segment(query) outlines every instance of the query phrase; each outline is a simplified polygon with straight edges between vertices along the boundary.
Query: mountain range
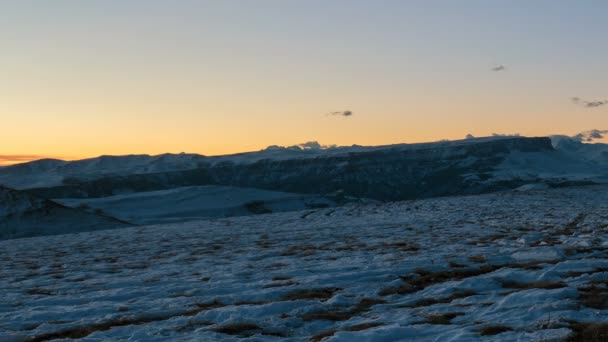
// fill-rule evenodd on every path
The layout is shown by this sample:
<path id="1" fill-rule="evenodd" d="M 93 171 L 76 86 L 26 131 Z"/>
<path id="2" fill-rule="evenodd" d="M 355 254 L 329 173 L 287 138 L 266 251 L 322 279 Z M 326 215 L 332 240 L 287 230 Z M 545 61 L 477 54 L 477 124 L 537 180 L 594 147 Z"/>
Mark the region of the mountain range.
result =
<path id="1" fill-rule="evenodd" d="M 68 216 L 56 220 L 68 222 L 77 216 L 111 227 L 127 224 L 150 224 L 245 215 L 336 206 L 354 202 L 413 200 L 433 197 L 476 194 L 514 190 L 524 190 L 604 183 L 608 182 L 608 144 L 587 144 L 565 136 L 541 137 L 497 136 L 430 143 L 377 146 L 326 147 L 314 142 L 290 147 L 271 146 L 263 151 L 211 157 L 194 154 L 181 154 L 109 156 L 73 161 L 46 159 L 0 168 L 0 184 L 17 190 L 2 190 L 28 200 L 22 212 L 47 211 L 46 219 L 56 214 Z M 27 233 L 4 233 L 0 235 L 11 237 L 32 234 L 40 229 L 21 218 L 19 226 L 28 226 Z M 0 211 L 0 221 L 15 222 L 14 214 L 10 220 L 6 211 Z M 4 223 L 3 232 L 14 229 L 15 224 Z M 49 228 L 48 233 L 63 232 L 66 228 Z"/>

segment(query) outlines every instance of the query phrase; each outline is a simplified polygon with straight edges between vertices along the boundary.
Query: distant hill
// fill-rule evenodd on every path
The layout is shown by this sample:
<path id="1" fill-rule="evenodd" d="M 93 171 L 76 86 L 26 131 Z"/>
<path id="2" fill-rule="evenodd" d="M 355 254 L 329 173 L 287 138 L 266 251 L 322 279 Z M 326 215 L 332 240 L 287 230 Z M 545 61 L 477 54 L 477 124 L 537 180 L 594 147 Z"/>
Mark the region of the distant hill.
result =
<path id="1" fill-rule="evenodd" d="M 285 153 L 276 158 L 257 159 L 259 155 L 253 154 L 245 162 L 242 158 L 234 161 L 228 156 L 202 167 L 186 170 L 106 176 L 94 179 L 76 179 L 63 185 L 28 189 L 29 193 L 46 198 L 97 198 L 139 192 L 165 190 L 180 187 L 210 185 L 253 188 L 294 193 L 322 195 L 330 193 L 340 192 L 347 196 L 387 201 L 482 193 L 514 189 L 529 183 L 544 183 L 554 186 L 590 184 L 607 174 L 605 165 L 596 161 L 578 158 L 578 154 L 555 149 L 550 138 L 503 137 L 407 145 L 399 145 L 369 148 L 360 147 L 315 151 L 305 158 L 306 152 L 293 152 L 278 150 Z M 290 159 L 286 155 L 298 156 Z"/>
<path id="2" fill-rule="evenodd" d="M 125 221 L 137 224 L 162 223 L 339 206 L 348 203 L 371 200 L 391 201 L 514 190 L 541 189 L 608 182 L 608 144 L 586 144 L 568 137 L 527 137 L 501 136 L 429 143 L 376 146 L 325 147 L 313 142 L 291 147 L 272 146 L 262 151 L 223 156 L 209 157 L 193 154 L 105 156 L 72 162 L 49 159 L 0 168 L 0 183 L 19 185 L 21 190 L 1 188 L 0 209 L 0 238 L 57 234 L 128 226 Z"/>
<path id="3" fill-rule="evenodd" d="M 527 139 L 522 137 L 497 136 L 495 137 L 477 138 L 453 141 L 445 141 L 426 143 L 386 145 L 380 146 L 323 146 L 315 142 L 286 147 L 272 146 L 260 151 L 210 157 L 196 154 L 163 154 L 154 156 L 146 155 L 106 156 L 73 161 L 66 161 L 54 159 L 46 159 L 8 166 L 0 167 L 0 184 L 16 189 L 24 189 L 70 185 L 103 178 L 117 176 L 125 176 L 137 174 L 166 173 L 176 171 L 203 169 L 225 165 L 247 165 L 263 162 L 271 162 L 303 160 L 332 157 L 341 158 L 362 153 L 390 152 L 394 153 L 411 151 L 446 150 L 467 146 L 504 141 Z M 547 139 L 544 144 L 549 148 L 550 143 Z"/>
<path id="4" fill-rule="evenodd" d="M 125 227 L 132 225 L 114 218 L 67 207 L 52 201 L 36 197 L 22 191 L 15 190 L 0 186 L 0 239 L 20 238 L 24 237 L 61 234 Z"/>
<path id="5" fill-rule="evenodd" d="M 105 213 L 132 223 L 143 224 L 168 223 L 210 218 L 215 218 L 261 214 L 265 214 L 277 212 L 335 207 L 350 200 L 339 196 L 327 196 L 307 195 L 246 188 L 219 186 L 192 186 L 164 190 L 141 192 L 98 198 L 84 199 L 76 198 L 55 200 L 65 205 L 72 207 L 83 207 L 89 210 L 101 210 Z"/>

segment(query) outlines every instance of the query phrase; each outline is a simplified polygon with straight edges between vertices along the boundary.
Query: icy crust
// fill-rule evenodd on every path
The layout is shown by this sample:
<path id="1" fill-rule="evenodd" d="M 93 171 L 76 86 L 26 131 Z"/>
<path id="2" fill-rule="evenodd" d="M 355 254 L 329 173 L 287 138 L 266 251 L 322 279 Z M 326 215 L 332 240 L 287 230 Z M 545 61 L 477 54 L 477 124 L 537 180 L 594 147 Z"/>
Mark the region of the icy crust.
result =
<path id="1" fill-rule="evenodd" d="M 161 225 L 0 242 L 0 340 L 26 338 L 35 341 L 69 338 L 102 341 L 124 339 L 154 341 L 306 340 L 319 341 L 461 341 L 481 339 L 491 341 L 565 340 L 580 324 L 608 321 L 608 186 L 505 193 L 402 202 L 380 205 L 351 205 L 343 207 L 167 225 Z"/>

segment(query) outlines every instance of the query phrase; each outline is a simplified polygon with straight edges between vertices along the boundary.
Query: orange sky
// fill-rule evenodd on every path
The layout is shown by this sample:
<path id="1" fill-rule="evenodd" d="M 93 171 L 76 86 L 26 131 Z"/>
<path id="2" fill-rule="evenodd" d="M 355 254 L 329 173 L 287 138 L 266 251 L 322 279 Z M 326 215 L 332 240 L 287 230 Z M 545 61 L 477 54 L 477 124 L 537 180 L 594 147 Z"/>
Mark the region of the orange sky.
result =
<path id="1" fill-rule="evenodd" d="M 608 46 L 596 43 L 605 39 L 608 23 L 604 17 L 608 3 L 598 2 L 588 6 L 558 6 L 549 1 L 491 3 L 473 0 L 469 6 L 450 1 L 422 2 L 310 1 L 306 3 L 270 0 L 259 3 L 220 1 L 199 2 L 119 1 L 87 2 L 66 0 L 35 5 L 17 2 L 0 12 L 0 40 L 3 50 L 0 72 L 0 153 L 0 165 L 45 156 L 73 159 L 109 154 L 150 154 L 187 152 L 214 155 L 262 149 L 269 145 L 290 145 L 315 140 L 323 144 L 370 145 L 463 138 L 467 134 L 518 133 L 523 135 L 574 134 L 585 130 L 608 128 L 608 107 L 585 108 L 569 100 L 576 96 L 588 100 L 606 99 Z M 353 110 L 352 117 L 327 116 L 330 111 Z M 508 69 L 496 73 L 489 69 L 503 63 Z"/>

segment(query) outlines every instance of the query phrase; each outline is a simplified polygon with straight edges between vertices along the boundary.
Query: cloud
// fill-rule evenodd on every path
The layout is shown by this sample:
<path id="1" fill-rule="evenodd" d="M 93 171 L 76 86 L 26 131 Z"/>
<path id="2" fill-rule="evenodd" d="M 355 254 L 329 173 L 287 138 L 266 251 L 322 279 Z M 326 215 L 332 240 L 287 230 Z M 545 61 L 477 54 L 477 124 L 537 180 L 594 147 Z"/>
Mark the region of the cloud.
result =
<path id="1" fill-rule="evenodd" d="M 330 145 L 323 145 L 316 141 L 311 141 L 307 142 L 294 145 L 290 146 L 286 146 L 273 145 L 269 146 L 264 150 L 282 150 L 286 149 L 299 151 L 302 150 L 323 150 L 328 149 L 337 148 L 338 146 L 334 144 Z"/>
<path id="2" fill-rule="evenodd" d="M 21 163 L 47 158 L 46 156 L 32 155 L 0 155 L 0 166 L 10 165 L 12 164 Z"/>
<path id="3" fill-rule="evenodd" d="M 492 136 L 495 137 L 519 137 L 522 136 L 518 133 L 508 134 L 495 133 L 492 133 Z"/>
<path id="4" fill-rule="evenodd" d="M 588 107 L 597 107 L 602 106 L 606 104 L 608 104 L 608 101 L 592 101 L 594 102 L 589 102 L 585 105 Z"/>
<path id="5" fill-rule="evenodd" d="M 498 65 L 496 66 L 492 68 L 491 67 L 491 71 L 498 72 L 503 71 L 507 69 L 506 66 L 502 65 Z"/>
<path id="6" fill-rule="evenodd" d="M 582 132 L 572 136 L 572 140 L 573 139 L 580 142 L 592 142 L 593 140 L 602 139 L 608 134 L 608 130 L 602 130 L 595 129 L 583 132 Z"/>
<path id="7" fill-rule="evenodd" d="M 299 144 L 297 146 L 303 149 L 319 149 L 321 148 L 321 144 L 316 141 L 310 141 L 308 142 Z"/>
<path id="8" fill-rule="evenodd" d="M 554 135 L 550 136 L 553 146 L 557 147 L 563 144 L 568 144 L 572 142 L 581 143 L 590 143 L 596 140 L 600 140 L 608 137 L 608 130 L 593 129 L 579 133 L 572 136 L 562 135 Z"/>
<path id="9" fill-rule="evenodd" d="M 344 110 L 346 111 L 337 111 L 331 112 L 328 114 L 335 116 L 339 116 L 348 117 L 353 115 L 352 111 L 348 110 Z"/>
<path id="10" fill-rule="evenodd" d="M 302 150 L 320 150 L 334 148 L 338 146 L 334 144 L 330 145 L 321 145 L 319 142 L 315 141 L 310 141 L 308 142 L 307 142 L 292 146 L 288 147 L 289 148 L 296 148 L 296 147 Z"/>
<path id="11" fill-rule="evenodd" d="M 467 134 L 465 137 L 465 139 L 474 139 L 475 137 L 471 134 Z"/>
<path id="12" fill-rule="evenodd" d="M 572 97 L 571 100 L 574 104 L 580 105 L 586 108 L 594 108 L 602 106 L 608 104 L 608 100 L 596 101 L 590 101 L 582 100 L 581 98 L 577 97 Z"/>

